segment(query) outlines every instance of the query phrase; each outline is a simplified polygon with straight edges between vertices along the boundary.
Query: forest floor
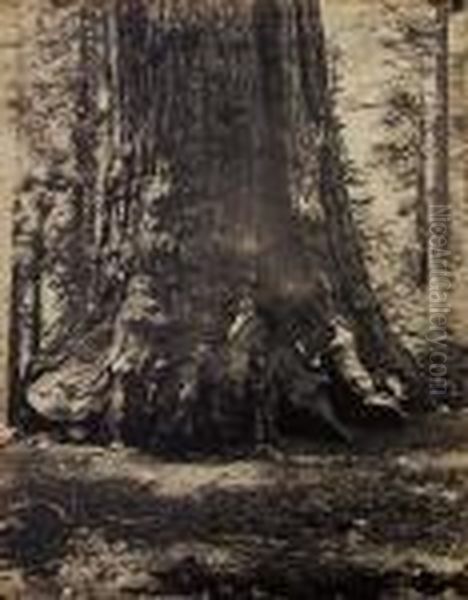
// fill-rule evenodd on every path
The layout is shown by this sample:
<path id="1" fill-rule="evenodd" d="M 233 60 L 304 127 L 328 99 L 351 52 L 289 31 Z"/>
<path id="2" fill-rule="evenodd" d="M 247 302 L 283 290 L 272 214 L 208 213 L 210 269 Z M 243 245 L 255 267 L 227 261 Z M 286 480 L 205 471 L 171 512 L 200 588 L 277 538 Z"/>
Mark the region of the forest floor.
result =
<path id="1" fill-rule="evenodd" d="M 163 461 L 131 450 L 112 450 L 95 447 L 59 445 L 41 438 L 15 443 L 0 450 L 0 598 L 23 600 L 161 598 L 245 599 L 280 598 L 373 599 L 468 598 L 468 413 L 427 418 L 396 433 L 377 433 L 353 450 L 328 444 L 290 447 L 283 456 L 232 460 Z"/>

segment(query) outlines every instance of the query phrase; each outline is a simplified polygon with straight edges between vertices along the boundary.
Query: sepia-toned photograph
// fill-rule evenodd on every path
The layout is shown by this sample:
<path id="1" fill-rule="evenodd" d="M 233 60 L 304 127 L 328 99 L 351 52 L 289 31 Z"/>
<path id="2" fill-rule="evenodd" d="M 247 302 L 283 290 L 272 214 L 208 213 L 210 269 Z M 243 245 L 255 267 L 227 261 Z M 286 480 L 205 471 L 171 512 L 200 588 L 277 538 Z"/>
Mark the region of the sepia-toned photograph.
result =
<path id="1" fill-rule="evenodd" d="M 0 0 L 0 600 L 456 600 L 468 597 L 468 0 Z"/>

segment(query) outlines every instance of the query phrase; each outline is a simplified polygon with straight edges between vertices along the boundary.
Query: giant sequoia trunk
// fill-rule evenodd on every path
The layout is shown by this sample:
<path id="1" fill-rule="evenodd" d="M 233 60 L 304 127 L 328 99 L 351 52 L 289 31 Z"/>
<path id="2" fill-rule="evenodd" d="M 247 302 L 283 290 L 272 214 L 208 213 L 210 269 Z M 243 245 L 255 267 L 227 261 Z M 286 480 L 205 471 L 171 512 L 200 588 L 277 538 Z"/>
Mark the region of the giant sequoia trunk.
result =
<path id="1" fill-rule="evenodd" d="M 338 367 L 354 362 L 365 382 L 358 391 L 385 389 L 391 375 L 402 380 L 408 398 L 419 392 L 417 370 L 413 359 L 391 331 L 369 282 L 350 208 L 339 134 L 328 89 L 326 55 L 318 0 L 176 1 L 117 0 L 101 4 L 78 0 L 61 7 L 44 2 L 36 38 L 30 46 L 31 72 L 29 93 L 36 106 L 22 119 L 30 140 L 33 168 L 20 208 L 19 236 L 34 219 L 33 195 L 47 211 L 40 262 L 43 271 L 35 301 L 46 303 L 41 312 L 41 339 L 22 370 L 15 403 L 17 419 L 31 419 L 30 407 L 50 422 L 101 421 L 109 407 L 128 435 L 168 443 L 179 437 L 231 441 L 248 437 L 259 409 L 274 415 L 279 404 L 297 398 L 313 406 L 318 377 L 331 355 Z M 337 313 L 347 321 L 351 342 L 342 361 L 332 354 L 343 327 L 337 324 Z M 17 303 L 15 335 L 18 349 L 31 323 L 23 314 L 37 309 Z M 17 287 L 28 286 L 30 252 L 17 251 Z"/>

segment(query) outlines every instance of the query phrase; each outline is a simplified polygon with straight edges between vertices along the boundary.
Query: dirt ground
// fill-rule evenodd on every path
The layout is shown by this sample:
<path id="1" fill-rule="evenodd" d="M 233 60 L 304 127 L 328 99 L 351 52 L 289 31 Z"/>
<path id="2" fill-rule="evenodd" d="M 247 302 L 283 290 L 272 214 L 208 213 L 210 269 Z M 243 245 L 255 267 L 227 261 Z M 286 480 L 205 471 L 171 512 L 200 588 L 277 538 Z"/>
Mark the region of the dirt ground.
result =
<path id="1" fill-rule="evenodd" d="M 58 445 L 40 437 L 11 445 L 1 450 L 0 529 L 0 598 L 23 600 L 161 598 L 241 599 L 284 598 L 398 599 L 433 598 L 456 599 L 468 596 L 468 414 L 431 417 L 403 430 L 376 434 L 352 449 L 326 444 L 290 447 L 282 456 L 231 460 L 199 459 L 182 463 L 165 461 L 130 450 L 115 450 L 84 446 Z"/>

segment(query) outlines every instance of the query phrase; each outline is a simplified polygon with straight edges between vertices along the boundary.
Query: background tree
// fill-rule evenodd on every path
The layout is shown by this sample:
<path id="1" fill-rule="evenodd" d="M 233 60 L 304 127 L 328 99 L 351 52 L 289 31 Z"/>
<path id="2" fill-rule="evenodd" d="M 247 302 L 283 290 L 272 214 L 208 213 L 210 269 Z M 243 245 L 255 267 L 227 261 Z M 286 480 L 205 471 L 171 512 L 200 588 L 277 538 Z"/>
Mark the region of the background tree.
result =
<path id="1" fill-rule="evenodd" d="M 384 139 L 377 145 L 378 160 L 389 169 L 393 176 L 395 188 L 405 194 L 406 198 L 401 207 L 402 214 L 414 215 L 418 259 L 414 268 L 418 284 L 423 287 L 427 285 L 429 277 L 428 234 L 430 205 L 434 192 L 432 188 L 436 180 L 435 171 L 435 146 L 433 132 L 435 121 L 435 60 L 437 43 L 435 17 L 426 11 L 389 2 L 384 8 L 389 25 L 382 39 L 382 45 L 389 55 L 387 62 L 393 76 L 389 80 L 383 124 L 385 129 Z"/>

